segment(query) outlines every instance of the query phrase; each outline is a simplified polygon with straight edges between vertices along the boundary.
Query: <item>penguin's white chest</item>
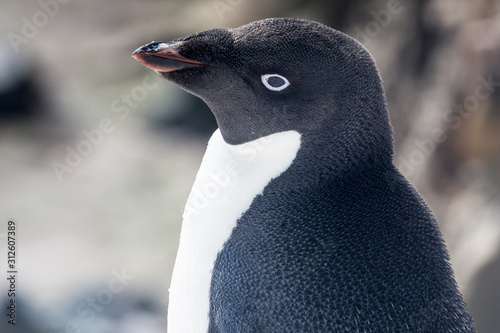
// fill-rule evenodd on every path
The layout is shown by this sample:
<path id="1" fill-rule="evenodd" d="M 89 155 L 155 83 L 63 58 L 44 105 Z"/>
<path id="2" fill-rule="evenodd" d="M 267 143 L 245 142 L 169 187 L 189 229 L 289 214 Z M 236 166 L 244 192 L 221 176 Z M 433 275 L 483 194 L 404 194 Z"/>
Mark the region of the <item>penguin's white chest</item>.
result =
<path id="1" fill-rule="evenodd" d="M 209 323 L 209 296 L 212 271 L 217 255 L 222 249 L 238 220 L 250 206 L 254 198 L 259 195 L 270 181 L 277 177 L 291 165 L 300 147 L 300 134 L 295 131 L 280 132 L 240 145 L 228 145 L 223 139 L 218 129 L 211 137 L 185 208 L 179 246 L 170 288 L 168 315 L 168 333 L 189 332 L 207 332 Z"/>

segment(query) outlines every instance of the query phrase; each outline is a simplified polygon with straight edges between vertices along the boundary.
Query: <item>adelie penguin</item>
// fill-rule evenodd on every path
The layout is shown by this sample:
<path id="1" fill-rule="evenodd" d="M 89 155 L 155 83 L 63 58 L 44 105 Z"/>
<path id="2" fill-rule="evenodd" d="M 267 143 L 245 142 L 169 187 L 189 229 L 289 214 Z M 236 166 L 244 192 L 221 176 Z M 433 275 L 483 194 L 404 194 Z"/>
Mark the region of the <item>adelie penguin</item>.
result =
<path id="1" fill-rule="evenodd" d="M 347 35 L 321 24 L 305 20 L 280 18 L 260 20 L 234 29 L 214 29 L 169 42 L 153 42 L 138 49 L 132 54 L 138 61 L 206 102 L 215 116 L 219 127 L 211 138 L 186 205 L 178 252 L 171 284 L 168 314 L 168 332 L 459 332 L 474 332 L 473 323 L 455 281 L 446 248 L 434 217 L 420 196 L 395 167 L 393 161 L 393 140 L 382 83 L 374 60 L 366 49 Z"/>

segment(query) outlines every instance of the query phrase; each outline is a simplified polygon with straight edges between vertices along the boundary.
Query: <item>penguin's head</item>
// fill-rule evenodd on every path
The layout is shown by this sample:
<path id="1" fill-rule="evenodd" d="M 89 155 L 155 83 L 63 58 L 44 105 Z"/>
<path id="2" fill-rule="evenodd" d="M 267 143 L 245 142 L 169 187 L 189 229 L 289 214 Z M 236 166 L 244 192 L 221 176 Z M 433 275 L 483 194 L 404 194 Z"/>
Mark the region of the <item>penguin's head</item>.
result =
<path id="1" fill-rule="evenodd" d="M 254 22 L 235 29 L 215 29 L 202 32 L 171 42 L 153 42 L 138 49 L 133 54 L 136 60 L 205 101 L 214 114 L 224 140 L 231 144 L 239 144 L 281 131 L 294 130 L 302 134 L 324 131 L 341 135 L 355 125 L 368 129 L 375 122 L 381 122 L 386 128 L 384 136 L 391 136 L 381 81 L 375 63 L 367 50 L 351 37 L 319 23 L 305 20 L 285 18 L 274 18 Z"/>

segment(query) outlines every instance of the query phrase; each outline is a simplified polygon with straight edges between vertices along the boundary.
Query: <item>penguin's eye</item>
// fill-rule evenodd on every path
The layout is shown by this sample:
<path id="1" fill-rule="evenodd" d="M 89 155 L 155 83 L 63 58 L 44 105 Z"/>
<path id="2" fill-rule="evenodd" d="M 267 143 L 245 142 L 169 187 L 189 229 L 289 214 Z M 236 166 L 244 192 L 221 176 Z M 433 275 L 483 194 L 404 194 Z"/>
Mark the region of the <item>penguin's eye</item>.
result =
<path id="1" fill-rule="evenodd" d="M 278 74 L 265 74 L 261 76 L 261 78 L 262 82 L 266 88 L 272 91 L 280 91 L 284 89 L 290 85 L 290 82 L 285 77 Z"/>

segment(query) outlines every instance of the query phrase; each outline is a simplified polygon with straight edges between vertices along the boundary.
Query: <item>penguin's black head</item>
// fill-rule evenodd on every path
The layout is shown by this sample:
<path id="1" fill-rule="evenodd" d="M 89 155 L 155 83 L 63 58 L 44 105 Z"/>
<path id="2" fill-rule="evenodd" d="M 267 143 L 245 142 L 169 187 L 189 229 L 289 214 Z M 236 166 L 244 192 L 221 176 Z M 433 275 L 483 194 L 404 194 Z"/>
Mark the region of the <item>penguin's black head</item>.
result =
<path id="1" fill-rule="evenodd" d="M 366 49 L 349 36 L 319 23 L 296 19 L 275 18 L 258 21 L 233 29 L 215 29 L 202 32 L 168 43 L 151 43 L 136 50 L 133 55 L 139 62 L 157 71 L 164 77 L 203 99 L 212 110 L 225 141 L 231 144 L 237 144 L 249 141 L 274 133 L 289 130 L 295 130 L 302 134 L 318 132 L 336 134 L 348 141 L 354 127 L 360 127 L 366 137 L 370 137 L 369 130 L 378 123 L 382 123 L 384 140 L 392 140 L 381 82 L 375 63 Z"/>

